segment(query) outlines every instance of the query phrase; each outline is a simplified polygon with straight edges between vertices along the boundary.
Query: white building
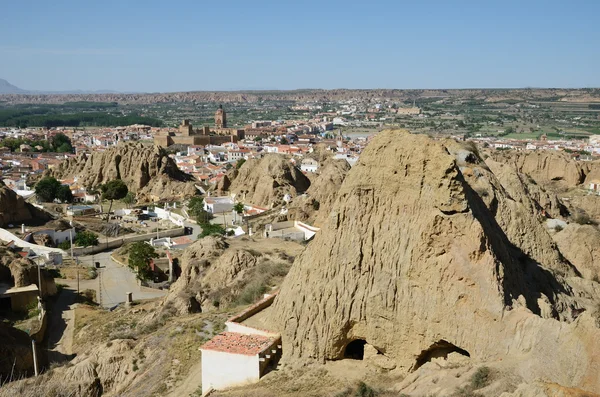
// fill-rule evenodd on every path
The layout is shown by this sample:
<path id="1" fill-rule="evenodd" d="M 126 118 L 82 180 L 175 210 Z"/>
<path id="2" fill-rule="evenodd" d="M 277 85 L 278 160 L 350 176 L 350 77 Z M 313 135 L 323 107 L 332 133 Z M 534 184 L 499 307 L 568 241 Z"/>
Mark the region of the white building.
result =
<path id="1" fill-rule="evenodd" d="M 229 197 L 225 196 L 226 197 L 208 197 L 204 199 L 204 210 L 214 214 L 219 213 L 229 212 L 233 210 L 233 206 L 234 204 L 233 200 Z"/>
<path id="2" fill-rule="evenodd" d="M 319 163 L 315 160 L 310 158 L 307 158 L 302 161 L 300 168 L 303 172 L 308 172 L 313 173 L 317 171 L 319 167 Z"/>
<path id="3" fill-rule="evenodd" d="M 202 394 L 206 393 L 211 389 L 218 390 L 241 385 L 258 382 L 266 371 L 272 355 L 277 354 L 279 341 L 277 337 L 230 332 L 223 332 L 202 346 Z"/>

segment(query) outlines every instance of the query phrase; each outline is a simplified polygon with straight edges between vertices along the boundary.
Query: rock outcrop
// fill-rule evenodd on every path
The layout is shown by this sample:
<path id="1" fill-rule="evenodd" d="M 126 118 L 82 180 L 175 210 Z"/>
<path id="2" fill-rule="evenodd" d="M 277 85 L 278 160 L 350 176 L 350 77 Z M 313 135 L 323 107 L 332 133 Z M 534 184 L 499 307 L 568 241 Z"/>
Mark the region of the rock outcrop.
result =
<path id="1" fill-rule="evenodd" d="M 320 165 L 318 173 L 310 176 L 311 182 L 310 186 L 306 193 L 295 198 L 287 207 L 288 211 L 287 215 L 287 219 L 303 221 L 318 226 L 325 222 L 335 200 L 338 192 L 350 168 L 348 162 L 344 160 L 336 160 L 331 158 L 327 158 Z"/>
<path id="2" fill-rule="evenodd" d="M 579 271 L 583 277 L 590 279 L 600 280 L 600 231 L 597 226 L 589 225 L 579 225 L 575 223 L 571 223 L 562 230 L 553 236 L 561 252 Z"/>
<path id="3" fill-rule="evenodd" d="M 39 209 L 28 203 L 20 196 L 15 192 L 6 186 L 0 180 L 0 227 L 3 227 L 9 224 L 17 224 L 22 223 L 31 224 L 35 224 L 49 220 L 50 216 L 46 212 Z"/>
<path id="4" fill-rule="evenodd" d="M 519 372 L 527 381 L 539 377 L 568 386 L 599 391 L 600 346 L 593 341 L 600 338 L 595 309 L 600 299 L 600 284 L 578 277 L 578 271 L 560 253 L 538 216 L 536 203 L 525 195 L 513 197 L 472 148 L 451 140 L 435 141 L 423 136 L 384 131 L 371 142 L 343 182 L 327 223 L 293 265 L 274 304 L 271 319 L 280 331 L 288 359 L 333 360 L 351 356 L 366 343 L 395 362 L 400 370 L 414 370 L 433 358 L 456 352 L 480 361 L 517 357 L 524 363 Z"/>
<path id="5" fill-rule="evenodd" d="M 291 199 L 306 191 L 310 185 L 310 180 L 297 168 L 292 164 L 286 156 L 275 154 L 267 154 L 263 158 L 247 160 L 238 170 L 234 170 L 228 175 L 223 180 L 217 187 L 218 194 L 235 194 L 237 200 L 254 205 L 271 208 L 284 202 L 284 197 L 289 194 Z"/>
<path id="6" fill-rule="evenodd" d="M 186 198 L 196 194 L 196 189 L 191 176 L 179 170 L 175 163 L 161 147 L 144 145 L 140 143 L 124 143 L 111 148 L 103 152 L 95 152 L 88 156 L 82 155 L 62 162 L 58 167 L 48 170 L 45 174 L 60 179 L 78 177 L 78 183 L 84 186 L 96 187 L 115 179 L 122 179 L 127 185 L 130 191 L 134 192 L 139 201 L 157 201 L 163 199 L 170 200 Z"/>
<path id="7" fill-rule="evenodd" d="M 546 150 L 542 151 L 528 151 L 524 152 L 508 151 L 493 151 L 491 157 L 497 162 L 512 164 L 520 172 L 529 175 L 537 182 L 541 184 L 547 184 L 553 182 L 562 187 L 567 188 L 577 186 L 584 182 L 588 171 L 588 166 L 576 161 L 568 154 L 561 151 L 555 151 Z"/>
<path id="8" fill-rule="evenodd" d="M 541 214 L 545 212 L 555 218 L 566 217 L 569 215 L 569 211 L 560 199 L 554 193 L 547 191 L 529 176 L 518 171 L 509 164 L 500 163 L 488 158 L 486 164 L 505 188 L 511 197 L 527 206 L 532 203 L 534 205 L 530 209 L 532 214 Z"/>
<path id="9" fill-rule="evenodd" d="M 563 189 L 568 189 L 595 180 L 600 180 L 600 161 L 577 161 L 570 155 L 562 151 L 544 150 L 538 151 L 491 151 L 491 158 L 495 161 L 512 165 L 520 172 L 529 175 L 539 184 L 546 185 L 550 184 Z"/>
<path id="10" fill-rule="evenodd" d="M 169 292 L 164 301 L 164 308 L 174 308 L 177 313 L 184 314 L 213 310 L 219 307 L 227 307 L 245 291 L 250 293 L 253 285 L 260 290 L 268 287 L 273 278 L 280 278 L 286 275 L 292 258 L 287 257 L 299 252 L 303 248 L 299 244 L 276 239 L 267 242 L 248 240 L 243 242 L 231 240 L 231 246 L 224 238 L 211 236 L 200 239 L 185 249 L 180 259 L 181 269 L 181 274 L 178 280 L 170 287 Z M 286 255 L 278 254 L 285 251 Z"/>

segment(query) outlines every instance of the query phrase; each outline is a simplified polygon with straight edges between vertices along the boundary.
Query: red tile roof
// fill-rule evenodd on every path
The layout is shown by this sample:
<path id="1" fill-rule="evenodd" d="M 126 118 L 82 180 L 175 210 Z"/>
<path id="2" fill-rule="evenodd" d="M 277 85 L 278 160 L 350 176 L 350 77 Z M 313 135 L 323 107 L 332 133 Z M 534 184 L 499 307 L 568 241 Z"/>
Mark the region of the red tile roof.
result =
<path id="1" fill-rule="evenodd" d="M 208 350 L 217 351 L 235 354 L 247 355 L 251 356 L 259 354 L 263 352 L 267 349 L 275 342 L 277 338 L 258 335 L 252 335 L 229 332 L 223 332 L 216 336 L 206 343 L 200 348 L 203 350 Z"/>

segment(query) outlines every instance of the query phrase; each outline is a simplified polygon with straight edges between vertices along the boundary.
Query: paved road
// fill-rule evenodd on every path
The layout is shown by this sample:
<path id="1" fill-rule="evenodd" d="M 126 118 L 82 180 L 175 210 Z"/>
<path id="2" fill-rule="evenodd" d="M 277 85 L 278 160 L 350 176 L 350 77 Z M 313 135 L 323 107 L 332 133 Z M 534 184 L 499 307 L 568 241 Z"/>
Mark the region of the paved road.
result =
<path id="1" fill-rule="evenodd" d="M 91 266 L 95 262 L 99 262 L 101 267 L 98 271 L 99 275 L 97 279 L 84 282 L 80 284 L 80 289 L 89 288 L 96 290 L 99 299 L 98 287 L 101 279 L 102 287 L 102 306 L 109 308 L 121 303 L 125 302 L 127 291 L 133 293 L 133 300 L 148 299 L 164 296 L 167 291 L 152 289 L 140 286 L 133 272 L 127 267 L 119 264 L 113 260 L 110 256 L 112 252 L 104 252 L 93 255 L 79 257 L 79 262 Z"/>

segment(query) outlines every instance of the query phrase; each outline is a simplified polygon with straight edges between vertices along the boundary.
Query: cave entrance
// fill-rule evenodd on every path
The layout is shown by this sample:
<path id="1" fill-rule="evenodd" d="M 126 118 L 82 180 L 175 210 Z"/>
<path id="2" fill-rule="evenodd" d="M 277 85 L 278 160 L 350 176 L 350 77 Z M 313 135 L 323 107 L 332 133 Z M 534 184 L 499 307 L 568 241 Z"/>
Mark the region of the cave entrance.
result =
<path id="1" fill-rule="evenodd" d="M 431 345 L 428 349 L 422 351 L 417 358 L 416 362 L 411 371 L 413 371 L 435 358 L 442 358 L 447 359 L 449 354 L 455 352 L 465 356 L 470 357 L 469 352 L 450 343 L 444 340 L 441 340 Z"/>
<path id="2" fill-rule="evenodd" d="M 364 354 L 364 348 L 366 344 L 366 340 L 358 339 L 349 343 L 346 347 L 344 353 L 344 358 L 347 359 L 363 360 Z"/>

